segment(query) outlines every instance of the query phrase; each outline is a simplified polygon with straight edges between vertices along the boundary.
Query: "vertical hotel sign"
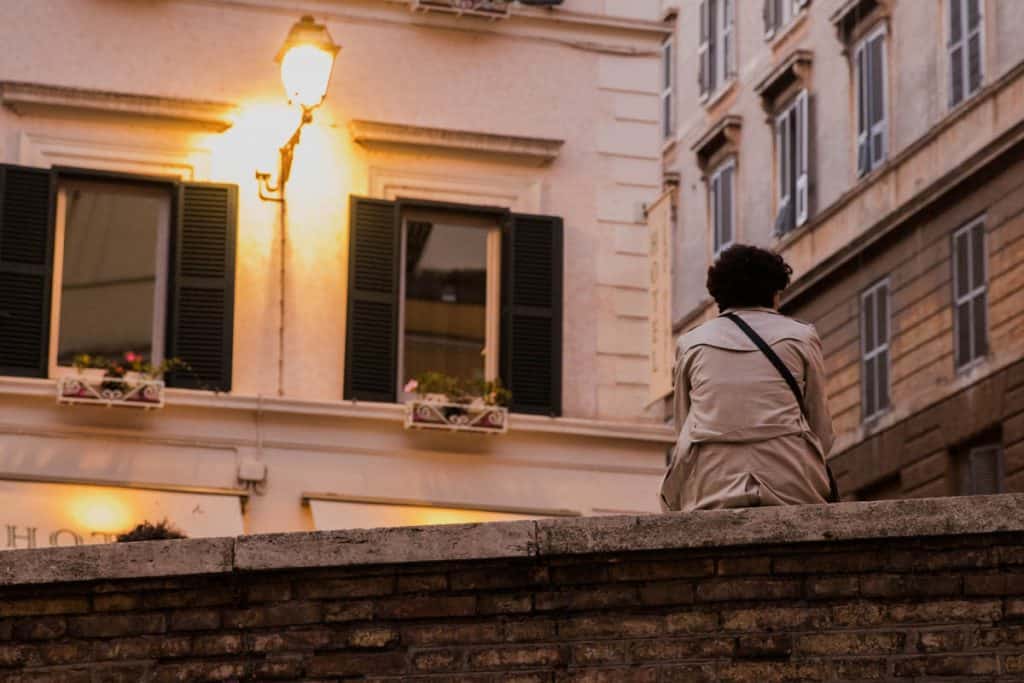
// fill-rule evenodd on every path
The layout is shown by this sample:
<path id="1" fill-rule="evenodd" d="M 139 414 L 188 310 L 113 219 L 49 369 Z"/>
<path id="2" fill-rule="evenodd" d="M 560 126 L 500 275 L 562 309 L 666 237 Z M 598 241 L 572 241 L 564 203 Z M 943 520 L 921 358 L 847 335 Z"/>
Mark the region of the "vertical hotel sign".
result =
<path id="1" fill-rule="evenodd" d="M 651 345 L 649 358 L 650 378 L 649 405 L 666 396 L 672 391 L 674 354 L 671 317 L 671 265 L 672 209 L 671 192 L 666 192 L 646 211 L 649 236 L 649 265 L 650 269 L 649 284 Z"/>

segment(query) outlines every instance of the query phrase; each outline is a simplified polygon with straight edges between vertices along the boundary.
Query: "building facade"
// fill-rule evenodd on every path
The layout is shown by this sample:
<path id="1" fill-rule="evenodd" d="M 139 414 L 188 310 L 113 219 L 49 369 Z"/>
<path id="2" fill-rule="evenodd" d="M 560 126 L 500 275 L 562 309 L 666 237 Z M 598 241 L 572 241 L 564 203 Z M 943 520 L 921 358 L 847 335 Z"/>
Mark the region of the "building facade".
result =
<path id="1" fill-rule="evenodd" d="M 165 517 L 193 536 L 653 510 L 671 432 L 648 402 L 647 237 L 642 204 L 661 188 L 660 53 L 670 29 L 660 19 L 657 1 L 569 0 L 559 3 L 455 3 L 437 0 L 179 0 L 157 3 L 80 0 L 3 0 L 0 5 L 0 481 L 7 502 L 0 516 L 0 548 L 99 542 L 139 521 Z M 407 428 L 408 380 L 429 370 L 473 380 L 502 380 L 512 393 L 506 434 Z M 340 47 L 324 99 L 291 148 L 286 143 L 302 116 L 285 95 L 275 55 L 292 26 L 309 13 Z M 82 355 L 187 363 L 166 376 L 167 390 L 126 400 L 119 392 L 140 378 L 98 378 L 73 364 Z"/>
<path id="2" fill-rule="evenodd" d="M 1024 297 L 1020 292 L 1024 268 L 1024 46 L 1016 35 L 1024 25 L 1024 5 L 1012 0 L 697 0 L 662 4 L 668 22 L 675 18 L 676 33 L 663 46 L 663 155 L 666 180 L 676 185 L 677 212 L 673 304 L 674 329 L 677 334 L 716 314 L 703 286 L 706 268 L 720 250 L 737 241 L 776 248 L 794 268 L 794 281 L 784 298 L 783 311 L 815 324 L 823 341 L 831 409 L 838 437 L 831 461 L 845 497 L 863 499 L 964 494 L 1024 490 Z"/>

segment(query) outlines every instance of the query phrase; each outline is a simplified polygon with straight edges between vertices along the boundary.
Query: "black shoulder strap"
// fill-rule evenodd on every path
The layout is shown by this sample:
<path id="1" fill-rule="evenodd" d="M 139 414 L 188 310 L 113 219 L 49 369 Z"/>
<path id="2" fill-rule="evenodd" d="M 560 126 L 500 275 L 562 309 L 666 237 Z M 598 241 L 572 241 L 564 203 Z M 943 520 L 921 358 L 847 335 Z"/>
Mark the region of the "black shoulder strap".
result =
<path id="1" fill-rule="evenodd" d="M 751 340 L 768 359 L 787 383 L 795 397 L 802 413 L 807 417 L 807 412 L 803 395 L 796 380 L 789 369 L 774 351 L 752 327 L 736 314 L 729 313 L 724 316 L 737 325 Z"/>

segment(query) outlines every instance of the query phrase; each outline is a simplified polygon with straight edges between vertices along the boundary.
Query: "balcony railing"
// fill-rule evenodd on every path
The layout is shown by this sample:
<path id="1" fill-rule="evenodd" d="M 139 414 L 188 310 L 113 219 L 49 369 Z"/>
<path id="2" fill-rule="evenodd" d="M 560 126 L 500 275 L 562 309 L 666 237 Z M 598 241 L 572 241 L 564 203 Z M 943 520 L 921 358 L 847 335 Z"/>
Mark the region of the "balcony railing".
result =
<path id="1" fill-rule="evenodd" d="M 107 378 L 94 379 L 81 375 L 59 378 L 57 386 L 57 403 L 62 404 L 80 404 L 127 407 L 147 409 L 160 408 L 164 406 L 164 392 L 165 386 L 163 380 L 145 379 Z"/>
<path id="2" fill-rule="evenodd" d="M 508 424 L 508 410 L 504 407 L 484 404 L 479 402 L 465 404 L 427 400 L 413 400 L 406 403 L 406 415 L 405 428 L 410 429 L 436 429 L 454 431 L 500 434 L 507 432 Z"/>
<path id="3" fill-rule="evenodd" d="M 493 19 L 507 18 L 511 13 L 512 0 L 411 0 L 411 6 L 414 11 L 421 11 L 442 12 L 451 14 L 482 17 Z"/>

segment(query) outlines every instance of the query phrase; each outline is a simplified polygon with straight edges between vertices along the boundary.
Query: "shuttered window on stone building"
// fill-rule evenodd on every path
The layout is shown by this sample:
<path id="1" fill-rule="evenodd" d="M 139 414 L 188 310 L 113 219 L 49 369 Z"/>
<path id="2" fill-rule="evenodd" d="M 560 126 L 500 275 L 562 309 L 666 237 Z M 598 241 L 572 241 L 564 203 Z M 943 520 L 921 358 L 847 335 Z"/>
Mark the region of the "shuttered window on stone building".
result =
<path id="1" fill-rule="evenodd" d="M 1003 450 L 1000 444 L 996 442 L 970 447 L 961 453 L 958 465 L 959 473 L 959 495 L 984 495 L 1001 493 L 1004 489 L 1004 459 Z"/>
<path id="2" fill-rule="evenodd" d="M 949 57 L 949 106 L 954 107 L 975 93 L 981 86 L 983 78 L 983 28 L 981 0 L 948 0 L 948 44 L 947 48 Z"/>
<path id="3" fill-rule="evenodd" d="M 988 352 L 987 313 L 987 263 L 984 217 L 971 222 L 955 232 L 952 239 L 953 271 L 953 289 L 955 349 L 955 364 L 958 370 L 966 369 L 985 357 Z"/>
<path id="4" fill-rule="evenodd" d="M 499 282 L 500 299 L 492 310 L 487 303 L 488 320 L 493 313 L 497 340 L 497 375 L 512 394 L 511 410 L 518 413 L 561 415 L 563 227 L 559 217 L 517 214 L 487 209 L 499 236 L 500 258 L 476 276 L 466 271 L 438 283 L 440 301 L 461 302 L 463 290 L 479 307 L 485 298 L 477 281 Z M 409 353 L 410 321 L 416 317 L 405 294 L 412 262 L 425 250 L 432 230 L 431 223 L 409 217 L 426 208 L 453 216 L 449 232 L 457 230 L 458 215 L 472 215 L 482 208 L 424 202 L 388 201 L 353 196 L 350 207 L 349 286 L 344 397 L 350 400 L 394 402 L 401 398 L 399 379 L 408 379 L 410 359 L 401 357 Z M 438 362 L 449 363 L 442 350 L 438 355 L 418 354 L 418 358 L 435 358 Z M 479 337 L 448 341 L 484 345 Z M 434 285 L 424 280 L 415 286 L 428 288 Z M 492 279 L 491 266 L 499 268 L 498 277 Z M 452 362 L 453 366 L 464 367 L 465 363 Z"/>
<path id="5" fill-rule="evenodd" d="M 698 78 L 701 97 L 707 97 L 717 91 L 735 75 L 735 39 L 734 35 L 735 15 L 734 0 L 700 0 L 699 53 L 699 69 Z"/>
<path id="6" fill-rule="evenodd" d="M 874 285 L 862 294 L 860 320 L 862 355 L 861 372 L 862 396 L 862 414 L 865 421 L 875 418 L 890 407 L 890 335 L 891 331 L 890 318 L 889 281 L 885 280 Z"/>
<path id="7" fill-rule="evenodd" d="M 790 104 L 775 119 L 777 177 L 777 213 L 775 225 L 775 235 L 782 235 L 804 224 L 808 217 L 809 166 L 808 162 L 809 124 L 808 93 L 802 90 Z"/>
<path id="8" fill-rule="evenodd" d="M 676 74 L 674 42 L 673 38 L 667 38 L 662 46 L 662 80 L 661 103 L 662 129 L 663 139 L 668 140 L 675 135 L 675 117 L 676 113 L 675 102 Z"/>
<path id="9" fill-rule="evenodd" d="M 857 111 L 857 170 L 860 177 L 878 167 L 887 157 L 888 139 L 886 84 L 887 72 L 885 45 L 886 37 L 884 29 L 878 29 L 862 41 L 856 48 L 854 53 Z"/>
<path id="10" fill-rule="evenodd" d="M 713 236 L 714 252 L 715 256 L 735 242 L 735 209 L 734 184 L 736 164 L 734 159 L 729 159 L 721 164 L 714 172 L 711 177 L 709 187 L 709 198 Z"/>
<path id="11" fill-rule="evenodd" d="M 230 391 L 232 364 L 237 187 L 230 185 L 182 182 L 76 169 L 40 169 L 0 165 L 0 374 L 47 378 L 52 368 L 70 364 L 73 356 L 82 353 L 112 356 L 127 351 L 140 351 L 147 360 L 177 357 L 192 368 L 166 377 L 170 386 Z M 59 239 L 60 249 L 62 268 L 55 268 L 55 248 Z M 133 224 L 146 222 L 145 230 L 133 231 Z"/>
<path id="12" fill-rule="evenodd" d="M 764 34 L 766 40 L 770 40 L 788 26 L 804 7 L 809 4 L 809 0 L 763 0 L 762 13 L 764 24 Z"/>

